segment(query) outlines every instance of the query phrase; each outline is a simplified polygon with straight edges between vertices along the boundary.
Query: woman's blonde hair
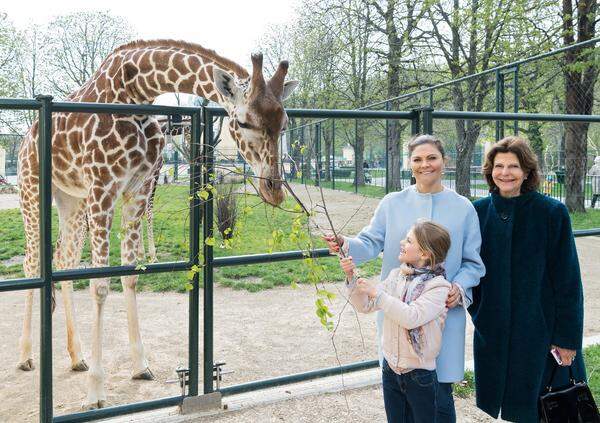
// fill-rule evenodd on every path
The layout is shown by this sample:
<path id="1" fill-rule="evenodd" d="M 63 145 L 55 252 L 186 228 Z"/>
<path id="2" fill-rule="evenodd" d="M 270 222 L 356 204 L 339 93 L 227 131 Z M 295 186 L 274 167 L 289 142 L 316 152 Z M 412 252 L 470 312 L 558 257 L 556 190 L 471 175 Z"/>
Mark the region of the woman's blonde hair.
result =
<path id="1" fill-rule="evenodd" d="M 409 157 L 412 156 L 413 151 L 419 146 L 426 144 L 432 145 L 434 147 L 439 151 L 443 159 L 447 158 L 446 157 L 445 152 L 442 141 L 438 138 L 432 135 L 428 134 L 419 134 L 421 135 L 416 135 L 409 140 L 407 147 L 409 153 Z"/>
<path id="2" fill-rule="evenodd" d="M 412 229 L 417 242 L 424 253 L 428 254 L 430 259 L 428 264 L 432 267 L 434 267 L 444 261 L 451 245 L 450 233 L 442 226 L 431 221 L 419 219 L 413 226 Z"/>

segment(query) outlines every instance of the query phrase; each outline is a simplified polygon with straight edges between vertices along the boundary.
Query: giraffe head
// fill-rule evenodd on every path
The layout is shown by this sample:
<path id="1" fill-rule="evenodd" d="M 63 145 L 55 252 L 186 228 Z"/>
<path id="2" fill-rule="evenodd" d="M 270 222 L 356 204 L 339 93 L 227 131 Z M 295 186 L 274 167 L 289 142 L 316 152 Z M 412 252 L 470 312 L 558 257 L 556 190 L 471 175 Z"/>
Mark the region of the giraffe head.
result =
<path id="1" fill-rule="evenodd" d="M 275 73 L 267 82 L 262 73 L 263 61 L 263 54 L 254 54 L 252 58 L 253 69 L 250 79 L 240 81 L 230 74 L 216 67 L 213 68 L 213 76 L 217 90 L 224 100 L 224 106 L 229 115 L 229 130 L 238 147 L 241 154 L 259 178 L 259 191 L 264 200 L 273 205 L 279 205 L 284 199 L 281 170 L 279 164 L 279 141 L 280 135 L 287 127 L 287 116 L 284 110 L 282 102 L 291 94 L 298 85 L 298 81 L 284 81 L 287 73 L 288 61 L 281 61 Z"/>

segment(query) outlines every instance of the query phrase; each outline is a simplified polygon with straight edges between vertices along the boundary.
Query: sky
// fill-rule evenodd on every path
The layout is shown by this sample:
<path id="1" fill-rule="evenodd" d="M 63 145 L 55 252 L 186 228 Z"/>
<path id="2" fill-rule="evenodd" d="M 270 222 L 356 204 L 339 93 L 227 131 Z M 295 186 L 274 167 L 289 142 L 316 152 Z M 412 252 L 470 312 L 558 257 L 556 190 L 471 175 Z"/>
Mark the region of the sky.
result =
<path id="1" fill-rule="evenodd" d="M 104 0 L 100 1 L 78 0 L 52 0 L 33 6 L 33 0 L 26 1 L 4 1 L 0 8 L 19 29 L 24 29 L 33 23 L 44 24 L 48 22 L 55 16 L 86 10 L 108 10 L 112 13 L 126 18 L 140 37 L 148 39 L 163 38 L 180 39 L 200 44 L 246 67 L 250 67 L 250 54 L 257 50 L 257 42 L 260 36 L 267 32 L 269 25 L 289 24 L 293 21 L 298 0 L 197 0 L 193 2 L 178 1 L 134 0 Z"/>

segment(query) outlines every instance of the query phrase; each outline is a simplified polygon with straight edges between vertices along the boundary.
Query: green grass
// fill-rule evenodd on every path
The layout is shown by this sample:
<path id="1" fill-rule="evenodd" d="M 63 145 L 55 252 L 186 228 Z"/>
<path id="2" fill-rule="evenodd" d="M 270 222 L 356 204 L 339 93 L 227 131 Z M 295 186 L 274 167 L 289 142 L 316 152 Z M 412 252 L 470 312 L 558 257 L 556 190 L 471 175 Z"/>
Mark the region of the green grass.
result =
<path id="1" fill-rule="evenodd" d="M 282 242 L 273 251 L 297 250 L 303 248 L 289 240 L 291 223 L 295 214 L 266 206 L 253 196 L 239 196 L 240 207 L 249 206 L 252 211 L 242 222 L 243 226 L 238 241 L 231 250 L 220 248 L 221 241 L 219 234 L 214 251 L 215 257 L 247 254 L 268 253 L 273 230 L 280 229 L 283 233 Z M 188 189 L 182 186 L 160 186 L 157 191 L 155 209 L 155 236 L 160 262 L 186 260 L 189 254 Z M 251 291 L 257 291 L 278 286 L 288 286 L 294 283 L 306 283 L 307 267 L 300 260 L 292 261 L 229 267 L 217 269 L 215 275 L 216 282 L 224 286 Z M 0 261 L 23 255 L 25 246 L 21 217 L 18 209 L 0 211 Z M 155 291 L 184 291 L 187 278 L 185 272 L 173 272 L 162 274 L 142 275 L 139 281 L 140 288 Z M 574 229 L 600 228 L 600 210 L 589 210 L 585 213 L 571 214 Z M 118 206 L 111 236 L 110 265 L 120 265 L 120 210 Z M 318 261 L 324 266 L 324 280 L 339 280 L 342 276 L 335 258 L 323 258 Z M 24 277 L 21 264 L 6 266 L 0 264 L 0 280 Z M 364 186 L 358 192 L 374 197 L 382 197 L 383 187 Z M 376 275 L 380 269 L 380 259 L 364 264 L 365 275 Z M 336 188 L 353 192 L 354 188 L 350 183 L 336 182 Z M 85 245 L 82 259 L 86 264 L 90 262 L 89 248 Z M 53 237 L 56 238 L 57 224 L 56 210 L 53 210 Z M 121 290 L 120 280 L 114 277 L 111 285 L 114 290 Z M 73 282 L 76 288 L 87 287 L 88 280 Z M 290 198 L 283 207 L 291 210 L 295 203 Z M 316 247 L 325 247 L 318 237 L 314 239 Z M 331 183 L 323 182 L 324 186 Z"/>
<path id="2" fill-rule="evenodd" d="M 273 231 L 277 229 L 283 232 L 281 242 L 273 247 L 273 251 L 299 250 L 305 248 L 288 240 L 292 223 L 297 214 L 284 211 L 264 205 L 256 196 L 238 196 L 239 208 L 247 207 L 252 211 L 241 221 L 243 226 L 232 249 L 221 248 L 222 240 L 215 230 L 216 244 L 214 250 L 214 257 L 262 253 L 269 252 Z M 160 262 L 187 260 L 189 253 L 188 187 L 180 186 L 158 186 L 155 202 L 155 235 L 158 258 Z M 307 266 L 300 260 L 220 268 L 215 270 L 215 279 L 216 283 L 238 289 L 257 291 L 274 287 L 307 282 Z M 25 245 L 21 218 L 19 210 L 0 211 L 0 261 L 24 254 Z M 187 281 L 187 272 L 173 272 L 140 276 L 138 284 L 141 290 L 184 292 Z M 120 207 L 117 207 L 110 243 L 110 265 L 120 265 Z M 323 280 L 342 280 L 342 273 L 334 257 L 318 259 L 319 264 L 323 266 Z M 22 266 L 18 264 L 10 266 L 0 265 L 0 279 L 23 277 Z M 379 258 L 362 266 L 366 276 L 378 274 L 381 264 Z M 58 226 L 56 210 L 53 210 L 53 236 L 55 240 Z M 82 259 L 86 264 L 90 262 L 89 247 L 85 244 Z M 314 234 L 313 240 L 316 248 L 325 247 L 318 234 Z M 120 279 L 112 278 L 111 289 L 121 290 Z M 87 287 L 88 280 L 74 281 L 75 289 Z M 292 199 L 283 204 L 283 208 L 291 210 L 295 206 Z"/>
<path id="3" fill-rule="evenodd" d="M 586 366 L 587 375 L 588 379 L 588 383 L 597 404 L 600 405 L 600 345 L 595 345 L 584 349 L 583 353 Z"/>
<path id="4" fill-rule="evenodd" d="M 587 209 L 586 213 L 571 213 L 570 215 L 573 229 L 585 229 L 600 228 L 600 209 Z"/>
<path id="5" fill-rule="evenodd" d="M 465 371 L 465 375 L 463 381 L 459 383 L 455 383 L 453 387 L 453 393 L 456 397 L 463 398 L 469 398 L 475 394 L 475 386 L 474 375 L 473 371 Z"/>
<path id="6" fill-rule="evenodd" d="M 370 185 L 358 186 L 358 193 L 365 196 L 369 197 L 378 198 L 382 198 L 385 194 L 385 188 L 377 186 Z M 355 191 L 354 184 L 349 182 L 342 182 L 336 180 L 335 185 L 336 190 L 344 191 L 354 193 Z M 320 181 L 322 188 L 332 188 L 334 184 L 330 181 Z M 315 180 L 305 180 L 304 184 L 311 186 L 315 185 Z"/>

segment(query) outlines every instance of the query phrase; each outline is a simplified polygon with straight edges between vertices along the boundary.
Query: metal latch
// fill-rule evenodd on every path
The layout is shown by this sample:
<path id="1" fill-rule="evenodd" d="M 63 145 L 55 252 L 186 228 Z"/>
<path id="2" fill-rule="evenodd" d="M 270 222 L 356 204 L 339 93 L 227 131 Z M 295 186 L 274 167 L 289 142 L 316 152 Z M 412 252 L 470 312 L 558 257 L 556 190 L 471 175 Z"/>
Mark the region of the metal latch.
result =
<path id="1" fill-rule="evenodd" d="M 181 388 L 182 392 L 182 397 L 186 397 L 186 386 L 189 386 L 189 369 L 181 366 L 179 366 L 174 370 L 177 374 L 178 378 L 177 380 L 167 380 L 166 383 L 178 383 Z"/>
<path id="2" fill-rule="evenodd" d="M 222 367 L 227 363 L 223 362 L 216 362 L 213 366 L 213 381 L 215 381 L 215 385 L 216 385 L 215 389 L 216 391 L 220 390 L 220 384 L 222 380 L 222 375 L 233 373 L 232 369 L 228 371 L 227 370 L 223 370 Z"/>

